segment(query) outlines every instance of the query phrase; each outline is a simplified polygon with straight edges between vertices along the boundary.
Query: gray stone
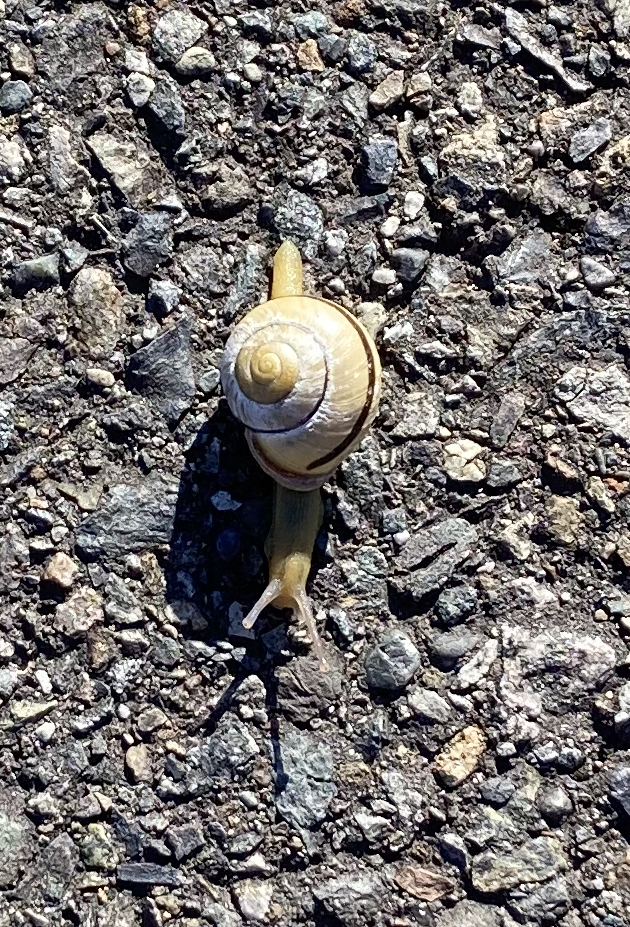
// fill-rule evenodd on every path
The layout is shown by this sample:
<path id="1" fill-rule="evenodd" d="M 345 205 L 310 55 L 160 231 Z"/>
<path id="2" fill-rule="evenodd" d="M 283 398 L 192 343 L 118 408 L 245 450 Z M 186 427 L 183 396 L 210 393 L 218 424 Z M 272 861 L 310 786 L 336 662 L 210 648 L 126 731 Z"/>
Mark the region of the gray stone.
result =
<path id="1" fill-rule="evenodd" d="M 435 923 L 435 927 L 516 927 L 516 923 L 497 906 L 481 904 L 467 899 L 459 902 L 454 908 L 441 912 Z"/>
<path id="2" fill-rule="evenodd" d="M 420 249 L 404 248 L 400 248 L 393 251 L 391 257 L 391 261 L 397 272 L 398 279 L 406 283 L 414 283 L 425 268 L 430 257 L 429 252 Z"/>
<path id="3" fill-rule="evenodd" d="M 72 282 L 69 293 L 69 301 L 74 310 L 78 330 L 76 335 L 86 351 L 92 356 L 99 357 L 109 355 L 117 343 L 123 320 L 123 298 L 108 270 L 89 266 L 81 269 Z"/>
<path id="4" fill-rule="evenodd" d="M 497 776 L 489 779 L 480 786 L 480 793 L 483 801 L 496 807 L 501 807 L 505 805 L 515 793 L 516 788 L 513 782 L 509 779 L 504 777 Z"/>
<path id="5" fill-rule="evenodd" d="M 548 233 L 538 230 L 531 233 L 522 239 L 516 239 L 501 256 L 497 264 L 497 272 L 499 280 L 511 283 L 531 284 L 548 277 L 549 271 L 550 250 L 552 245 L 552 237 Z"/>
<path id="6" fill-rule="evenodd" d="M 355 76 L 371 72 L 374 68 L 378 55 L 376 47 L 364 34 L 356 32 L 352 35 L 348 43 L 347 50 L 347 67 L 349 72 Z"/>
<path id="7" fill-rule="evenodd" d="M 123 557 L 132 552 L 137 552 L 160 545 L 168 544 L 171 537 L 177 500 L 178 482 L 157 477 L 150 477 L 137 484 L 122 483 L 112 487 L 109 493 L 103 495 L 98 509 L 87 517 L 77 530 L 77 546 L 84 555 L 93 559 L 108 557 Z"/>
<path id="8" fill-rule="evenodd" d="M 26 163 L 22 151 L 22 147 L 16 138 L 8 138 L 4 135 L 0 134 L 0 180 L 11 183 L 15 183 L 19 182 L 23 175 L 26 167 Z"/>
<path id="9" fill-rule="evenodd" d="M 382 136 L 372 136 L 367 144 L 363 146 L 361 155 L 363 168 L 366 181 L 371 185 L 377 187 L 386 187 L 392 182 L 398 161 L 398 147 L 395 139 Z"/>
<path id="10" fill-rule="evenodd" d="M 148 307 L 152 312 L 160 318 L 167 316 L 178 307 L 180 299 L 181 292 L 179 288 L 169 280 L 152 280 L 149 285 L 149 289 L 147 301 Z"/>
<path id="11" fill-rule="evenodd" d="M 20 112 L 31 103 L 33 94 L 28 84 L 21 80 L 10 80 L 3 84 L 0 90 L 0 110 L 3 114 L 8 115 Z"/>
<path id="12" fill-rule="evenodd" d="M 528 839 L 520 846 L 503 853 L 489 850 L 483 852 L 473 858 L 471 869 L 471 881 L 477 891 L 492 893 L 508 890 L 522 883 L 533 883 L 546 881 L 567 867 L 566 862 L 557 839 L 546 837 L 539 837 L 534 839 Z"/>
<path id="13" fill-rule="evenodd" d="M 142 348 L 133 354 L 128 364 L 128 380 L 131 387 L 149 399 L 154 407 L 171 423 L 175 423 L 190 406 L 195 394 L 195 381 L 191 357 L 191 319 L 186 316 Z"/>
<path id="14" fill-rule="evenodd" d="M 170 258 L 173 248 L 173 238 L 172 233 L 173 223 L 172 218 L 167 212 L 152 212 L 140 216 L 136 224 L 127 235 L 124 241 L 124 247 L 125 251 L 123 261 L 128 270 L 142 277 L 150 276 L 159 266 Z"/>
<path id="15" fill-rule="evenodd" d="M 201 772 L 206 779 L 223 781 L 230 780 L 236 775 L 249 768 L 260 752 L 256 742 L 249 733 L 246 726 L 240 720 L 224 717 L 211 736 L 190 752 L 188 758 L 194 770 Z"/>
<path id="16" fill-rule="evenodd" d="M 368 651 L 365 660 L 365 670 L 367 683 L 371 688 L 394 690 L 402 688 L 409 683 L 418 669 L 421 663 L 419 651 L 407 634 L 400 630 L 394 629 L 384 633 L 379 639 L 375 647 Z"/>
<path id="17" fill-rule="evenodd" d="M 26 370 L 30 360 L 38 346 L 23 338 L 6 338 L 0 337 L 0 386 L 5 386 L 17 380 Z"/>
<path id="18" fill-rule="evenodd" d="M 502 398 L 498 409 L 494 416 L 490 429 L 490 437 L 494 446 L 498 448 L 505 447 L 525 410 L 525 399 L 521 394 L 512 392 Z"/>
<path id="19" fill-rule="evenodd" d="M 456 624 L 462 621 L 476 609 L 478 598 L 476 590 L 469 586 L 456 586 L 440 593 L 435 605 L 435 610 L 440 619 L 447 625 Z"/>
<path id="20" fill-rule="evenodd" d="M 148 102 L 155 88 L 155 81 L 147 75 L 135 72 L 132 72 L 128 77 L 126 83 L 126 90 L 131 104 L 136 108 L 144 107 Z"/>
<path id="21" fill-rule="evenodd" d="M 180 862 L 199 850 L 205 845 L 205 840 L 202 828 L 196 824 L 185 824 L 181 826 L 170 826 L 166 832 L 166 842 L 172 851 L 177 862 Z"/>
<path id="22" fill-rule="evenodd" d="M 272 21 L 268 14 L 258 11 L 252 12 L 238 16 L 238 24 L 246 34 L 252 34 L 264 41 L 271 41 L 274 34 Z"/>
<path id="23" fill-rule="evenodd" d="M 580 268 L 586 284 L 591 290 L 596 292 L 614 284 L 617 278 L 615 273 L 605 265 L 589 257 L 582 257 L 580 261 Z"/>
<path id="24" fill-rule="evenodd" d="M 559 786 L 543 788 L 537 797 L 538 805 L 541 814 L 554 825 L 558 823 L 565 817 L 571 813 L 573 809 L 573 804 L 570 798 L 564 789 Z"/>
<path id="25" fill-rule="evenodd" d="M 275 210 L 275 224 L 278 231 L 283 238 L 293 239 L 298 242 L 319 242 L 323 236 L 324 226 L 323 214 L 318 205 L 307 195 L 299 191 L 285 188 L 282 193 L 278 195 L 278 204 Z"/>
<path id="26" fill-rule="evenodd" d="M 118 882 L 122 884 L 142 887 L 147 886 L 164 886 L 173 888 L 182 885 L 184 881 L 183 875 L 177 869 L 152 863 L 125 863 L 117 867 L 116 873 Z"/>
<path id="27" fill-rule="evenodd" d="M 140 139 L 128 134 L 122 140 L 103 130 L 90 136 L 86 141 L 86 145 L 93 153 L 100 165 L 120 193 L 135 207 L 140 207 L 145 205 L 149 196 L 157 191 L 160 185 L 157 172 L 148 148 Z"/>
<path id="28" fill-rule="evenodd" d="M 606 117 L 601 117 L 585 128 L 577 131 L 571 138 L 569 149 L 569 154 L 574 164 L 580 164 L 610 141 L 612 137 L 612 127 L 610 122 Z"/>
<path id="29" fill-rule="evenodd" d="M 172 63 L 176 63 L 187 49 L 194 45 L 207 29 L 206 23 L 195 15 L 185 9 L 181 10 L 174 9 L 167 12 L 157 21 L 153 35 L 153 46 L 158 56 Z"/>
<path id="30" fill-rule="evenodd" d="M 370 922 L 382 908 L 384 885 L 378 873 L 372 868 L 346 870 L 341 876 L 328 879 L 315 887 L 313 893 L 316 900 L 323 908 L 325 912 L 344 927 L 361 927 Z"/>
<path id="31" fill-rule="evenodd" d="M 205 48 L 201 47 L 192 47 L 185 52 L 177 62 L 176 69 L 179 74 L 185 77 L 204 77 L 213 71 L 216 66 L 216 61 L 212 52 Z"/>
<path id="32" fill-rule="evenodd" d="M 148 108 L 158 122 L 160 128 L 167 134 L 184 134 L 186 114 L 179 91 L 175 82 L 165 77 L 158 81 L 148 103 Z"/>
<path id="33" fill-rule="evenodd" d="M 622 765 L 607 774 L 607 781 L 610 796 L 614 804 L 620 808 L 630 818 L 630 766 L 626 766 Z"/>
<path id="34" fill-rule="evenodd" d="M 59 268 L 60 254 L 55 252 L 21 262 L 15 266 L 13 278 L 14 286 L 21 291 L 27 291 L 31 289 L 37 289 L 41 290 L 60 283 Z"/>
<path id="35" fill-rule="evenodd" d="M 69 834 L 62 833 L 41 850 L 34 864 L 25 875 L 19 887 L 18 893 L 20 897 L 28 900 L 31 904 L 37 899 L 52 903 L 58 903 L 64 898 L 74 875 L 79 859 L 79 851 Z"/>
<path id="36" fill-rule="evenodd" d="M 429 594 L 440 590 L 459 566 L 470 556 L 478 537 L 476 529 L 462 518 L 449 518 L 423 528 L 411 537 L 394 563 L 394 571 L 403 575 L 393 577 L 391 581 L 394 588 L 420 599 Z"/>
<path id="37" fill-rule="evenodd" d="M 282 817 L 290 824 L 297 828 L 313 829 L 325 819 L 329 806 L 338 790 L 332 781 L 334 768 L 332 754 L 329 747 L 310 734 L 293 731 L 284 736 L 281 742 L 282 768 L 286 777 L 284 787 L 277 799 L 277 808 Z"/>
<path id="38" fill-rule="evenodd" d="M 471 650 L 478 643 L 479 637 L 463 627 L 443 633 L 436 634 L 428 640 L 428 649 L 433 662 L 440 667 L 446 669 L 451 669 L 459 659 Z"/>
<path id="39" fill-rule="evenodd" d="M 330 24 L 326 16 L 317 11 L 312 11 L 295 16 L 293 20 L 293 25 L 298 36 L 302 40 L 310 38 L 316 38 L 330 31 Z"/>
<path id="40" fill-rule="evenodd" d="M 523 474 L 518 466 L 512 461 L 501 458 L 493 458 L 490 463 L 487 471 L 486 484 L 489 489 L 505 489 L 516 485 L 523 480 Z"/>
<path id="41" fill-rule="evenodd" d="M 12 396 L 7 394 L 2 398 L 0 398 L 0 452 L 5 451 L 13 439 L 15 432 L 14 427 L 15 423 L 14 419 L 15 403 Z"/>
<path id="42" fill-rule="evenodd" d="M 451 715 L 452 711 L 448 702 L 434 691 L 424 688 L 418 687 L 409 692 L 407 699 L 407 704 L 415 720 L 422 724 L 432 725 L 437 723 L 442 724 L 447 723 Z"/>
<path id="43" fill-rule="evenodd" d="M 540 62 L 559 78 L 573 93 L 583 94 L 592 89 L 592 85 L 576 77 L 565 69 L 561 59 L 543 47 L 539 40 L 530 31 L 527 19 L 515 9 L 508 7 L 505 14 L 505 24 L 509 35 L 526 51 L 533 57 Z"/>

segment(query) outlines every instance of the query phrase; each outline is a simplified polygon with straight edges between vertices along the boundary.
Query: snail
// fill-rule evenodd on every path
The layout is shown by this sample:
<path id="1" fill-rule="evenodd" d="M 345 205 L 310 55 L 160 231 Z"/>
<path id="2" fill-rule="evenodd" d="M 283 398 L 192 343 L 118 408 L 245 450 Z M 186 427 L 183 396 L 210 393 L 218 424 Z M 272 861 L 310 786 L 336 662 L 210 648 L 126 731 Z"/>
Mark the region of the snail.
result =
<path id="1" fill-rule="evenodd" d="M 291 608 L 307 628 L 322 670 L 327 666 L 306 587 L 314 545 L 324 515 L 320 489 L 342 460 L 360 444 L 377 413 L 381 383 L 381 366 L 376 347 L 366 328 L 343 307 L 327 300 L 302 295 L 302 259 L 295 244 L 285 240 L 275 255 L 270 300 L 251 310 L 232 330 L 221 360 L 221 385 L 232 413 L 245 427 L 249 448 L 260 467 L 275 480 L 273 522 L 264 548 L 270 565 L 268 586 L 243 621 L 244 628 L 251 628 L 264 608 L 272 603 L 281 608 Z"/>

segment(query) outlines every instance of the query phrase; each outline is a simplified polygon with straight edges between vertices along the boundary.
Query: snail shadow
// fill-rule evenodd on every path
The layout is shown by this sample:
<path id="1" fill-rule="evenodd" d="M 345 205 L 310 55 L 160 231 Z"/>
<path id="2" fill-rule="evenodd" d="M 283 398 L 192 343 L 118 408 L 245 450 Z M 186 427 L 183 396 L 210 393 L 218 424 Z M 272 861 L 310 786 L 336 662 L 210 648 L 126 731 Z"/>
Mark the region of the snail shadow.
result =
<path id="1" fill-rule="evenodd" d="M 263 584 L 266 561 L 263 554 L 264 542 L 271 524 L 273 483 L 258 467 L 251 456 L 240 425 L 233 419 L 225 402 L 221 401 L 217 409 L 197 433 L 186 454 L 186 464 L 181 474 L 169 555 L 165 568 L 166 598 L 180 622 L 182 637 L 225 648 L 227 640 L 240 651 L 239 661 L 230 665 L 233 677 L 210 712 L 196 723 L 190 733 L 213 734 L 225 714 L 234 708 L 239 689 L 248 675 L 257 674 L 265 686 L 265 705 L 270 725 L 270 743 L 277 795 L 283 791 L 287 780 L 282 759 L 279 718 L 276 661 L 256 635 L 243 633 L 239 608 L 234 611 L 235 602 L 247 607 L 255 601 Z M 205 665 L 208 672 L 215 673 L 218 685 L 225 663 Z"/>

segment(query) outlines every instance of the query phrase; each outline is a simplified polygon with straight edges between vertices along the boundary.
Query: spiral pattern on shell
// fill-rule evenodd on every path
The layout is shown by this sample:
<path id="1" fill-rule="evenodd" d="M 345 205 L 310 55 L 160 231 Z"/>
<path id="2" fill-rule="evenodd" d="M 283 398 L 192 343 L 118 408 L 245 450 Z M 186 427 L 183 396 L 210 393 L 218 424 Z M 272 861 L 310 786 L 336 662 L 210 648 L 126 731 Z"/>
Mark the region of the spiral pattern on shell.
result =
<path id="1" fill-rule="evenodd" d="M 375 346 L 365 327 L 342 307 L 322 299 L 304 296 L 288 296 L 271 300 L 251 310 L 236 327 L 228 340 L 221 364 L 222 385 L 231 411 L 247 428 L 247 437 L 252 451 L 262 468 L 281 484 L 290 488 L 307 490 L 322 485 L 340 463 L 359 443 L 376 415 L 380 391 L 381 366 Z"/>

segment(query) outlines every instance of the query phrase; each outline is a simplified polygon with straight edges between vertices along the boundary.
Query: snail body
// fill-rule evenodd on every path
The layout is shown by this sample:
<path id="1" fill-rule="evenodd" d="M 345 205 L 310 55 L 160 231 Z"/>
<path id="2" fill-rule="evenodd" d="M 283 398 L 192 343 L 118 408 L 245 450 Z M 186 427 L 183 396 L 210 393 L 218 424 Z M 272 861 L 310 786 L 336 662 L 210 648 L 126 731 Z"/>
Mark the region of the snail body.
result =
<path id="1" fill-rule="evenodd" d="M 364 326 L 344 308 L 326 300 L 302 295 L 302 267 L 300 253 L 292 243 L 284 242 L 275 258 L 271 300 L 251 310 L 234 329 L 227 343 L 221 363 L 222 387 L 233 415 L 246 426 L 248 444 L 257 462 L 276 482 L 274 519 L 265 549 L 270 563 L 270 584 L 243 623 L 250 628 L 264 607 L 273 602 L 280 607 L 292 607 L 306 622 L 323 664 L 323 655 L 305 588 L 314 544 L 323 517 L 319 489 L 345 457 L 362 441 L 377 412 L 380 393 L 381 366 L 375 344 Z"/>

